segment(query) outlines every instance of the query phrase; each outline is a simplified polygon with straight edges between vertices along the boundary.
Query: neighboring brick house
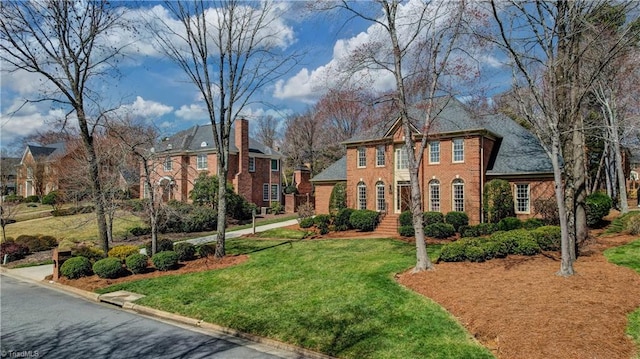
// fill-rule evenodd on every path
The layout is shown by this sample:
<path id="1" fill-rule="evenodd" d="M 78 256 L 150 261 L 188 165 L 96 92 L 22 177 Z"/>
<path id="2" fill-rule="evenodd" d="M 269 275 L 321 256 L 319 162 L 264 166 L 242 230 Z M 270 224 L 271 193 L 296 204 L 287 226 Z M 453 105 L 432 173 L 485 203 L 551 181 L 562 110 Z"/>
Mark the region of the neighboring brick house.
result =
<path id="1" fill-rule="evenodd" d="M 67 151 L 65 142 L 41 146 L 33 145 L 27 145 L 17 169 L 16 188 L 17 186 L 16 194 L 25 197 L 35 195 L 42 196 L 58 188 L 58 176 L 55 164 L 65 155 Z"/>
<path id="2" fill-rule="evenodd" d="M 16 194 L 17 188 L 16 184 L 17 176 L 17 167 L 20 162 L 20 158 L 8 157 L 2 157 L 0 160 L 0 196 Z"/>
<path id="3" fill-rule="evenodd" d="M 467 213 L 472 224 L 482 222 L 482 196 L 485 183 L 496 178 L 505 179 L 512 185 L 516 214 L 523 219 L 534 215 L 532 204 L 534 198 L 553 198 L 553 174 L 550 160 L 535 137 L 527 130 L 505 116 L 497 115 L 474 116 L 465 106 L 456 100 L 450 100 L 439 113 L 437 118 L 430 126 L 427 145 L 419 175 L 423 196 L 423 208 L 427 211 L 438 211 L 444 213 L 452 211 L 463 211 Z M 346 141 L 346 155 L 311 180 L 315 184 L 316 213 L 327 213 L 329 198 L 334 185 L 339 182 L 346 182 L 348 207 L 358 209 L 370 209 L 386 213 L 388 217 L 396 218 L 399 213 L 409 209 L 410 192 L 408 167 L 401 122 L 398 118 L 394 123 L 382 124 Z M 417 121 L 425 116 L 424 111 L 413 109 L 409 115 Z M 422 133 L 413 127 L 413 133 L 419 141 L 422 137 Z"/>
<path id="4" fill-rule="evenodd" d="M 194 182 L 201 172 L 207 172 L 211 175 L 217 174 L 217 162 L 216 151 L 211 125 L 197 125 L 165 139 L 154 148 L 157 160 L 157 164 L 153 171 L 152 183 L 158 184 L 163 190 L 163 202 L 173 199 L 185 202 L 190 201 L 189 194 L 193 188 Z M 227 181 L 233 185 L 235 191 L 249 201 L 260 207 L 268 207 L 272 201 L 282 203 L 281 185 L 281 154 L 249 137 L 249 125 L 247 120 L 242 119 L 236 121 L 235 126 L 230 132 L 229 167 Z M 146 180 L 141 182 L 141 196 L 148 194 L 148 189 L 144 188 Z"/>

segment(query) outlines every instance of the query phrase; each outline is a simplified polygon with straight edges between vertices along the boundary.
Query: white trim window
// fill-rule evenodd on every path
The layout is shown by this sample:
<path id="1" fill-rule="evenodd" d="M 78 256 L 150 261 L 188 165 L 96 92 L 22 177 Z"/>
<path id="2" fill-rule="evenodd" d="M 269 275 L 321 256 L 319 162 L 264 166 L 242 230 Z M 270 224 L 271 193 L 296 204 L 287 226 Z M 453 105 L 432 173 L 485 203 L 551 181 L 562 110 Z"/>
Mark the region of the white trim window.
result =
<path id="1" fill-rule="evenodd" d="M 271 200 L 274 201 L 278 201 L 279 199 L 279 185 L 277 184 L 272 184 L 271 187 Z"/>
<path id="2" fill-rule="evenodd" d="M 408 155 L 405 146 L 396 149 L 396 169 L 399 170 L 404 170 L 408 169 Z"/>
<path id="3" fill-rule="evenodd" d="M 515 205 L 516 213 L 526 214 L 530 213 L 530 187 L 528 183 L 522 183 L 516 184 L 515 195 Z"/>
<path id="4" fill-rule="evenodd" d="M 170 156 L 167 156 L 165 159 L 163 166 L 164 171 L 172 171 L 173 167 L 173 162 Z"/>
<path id="5" fill-rule="evenodd" d="M 360 168 L 366 168 L 366 148 L 364 147 L 359 147 L 357 150 L 357 167 Z"/>
<path id="6" fill-rule="evenodd" d="M 367 205 L 367 195 L 366 186 L 363 182 L 359 182 L 357 186 L 357 199 L 358 209 L 362 209 L 360 210 L 366 209 Z"/>
<path id="7" fill-rule="evenodd" d="M 271 164 L 270 164 L 272 172 L 273 171 L 279 171 L 279 161 L 276 159 L 271 159 Z"/>
<path id="8" fill-rule="evenodd" d="M 384 145 L 380 145 L 376 147 L 376 167 L 384 167 L 386 164 L 386 160 L 385 147 Z"/>
<path id="9" fill-rule="evenodd" d="M 440 183 L 438 180 L 434 179 L 429 182 L 429 205 L 430 211 L 440 212 Z"/>
<path id="10" fill-rule="evenodd" d="M 464 181 L 461 179 L 457 179 L 453 181 L 452 186 L 453 207 L 452 210 L 459 212 L 464 212 Z"/>
<path id="11" fill-rule="evenodd" d="M 249 157 L 248 160 L 248 171 L 251 172 L 255 172 L 255 157 Z"/>
<path id="12" fill-rule="evenodd" d="M 208 165 L 207 154 L 198 154 L 196 160 L 196 166 L 197 170 L 204 170 L 208 169 Z"/>
<path id="13" fill-rule="evenodd" d="M 459 163 L 464 162 L 464 139 L 458 138 L 452 140 L 452 144 L 453 160 L 454 163 Z"/>
<path id="14" fill-rule="evenodd" d="M 385 184 L 381 181 L 380 181 L 376 183 L 377 212 L 386 212 L 385 188 Z"/>
<path id="15" fill-rule="evenodd" d="M 429 163 L 436 164 L 440 162 L 440 141 L 433 141 L 429 142 Z"/>
<path id="16" fill-rule="evenodd" d="M 263 201 L 268 202 L 269 200 L 269 185 L 268 183 L 264 183 L 263 186 Z"/>

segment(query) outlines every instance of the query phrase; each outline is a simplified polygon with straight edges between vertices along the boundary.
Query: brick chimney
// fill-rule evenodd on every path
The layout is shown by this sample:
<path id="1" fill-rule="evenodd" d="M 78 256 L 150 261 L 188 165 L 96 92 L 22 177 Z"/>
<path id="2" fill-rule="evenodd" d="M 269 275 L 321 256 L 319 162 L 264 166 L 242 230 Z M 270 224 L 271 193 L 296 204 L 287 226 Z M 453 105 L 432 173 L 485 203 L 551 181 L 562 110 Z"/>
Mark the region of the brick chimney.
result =
<path id="1" fill-rule="evenodd" d="M 310 180 L 310 170 L 306 167 L 299 167 L 294 170 L 294 179 L 299 194 L 307 194 L 312 192 L 312 188 Z"/>
<path id="2" fill-rule="evenodd" d="M 245 197 L 248 201 L 253 202 L 252 193 L 252 175 L 248 172 L 249 168 L 249 127 L 247 119 L 237 119 L 235 125 L 235 145 L 238 150 L 238 171 L 234 178 L 233 183 L 236 193 Z"/>

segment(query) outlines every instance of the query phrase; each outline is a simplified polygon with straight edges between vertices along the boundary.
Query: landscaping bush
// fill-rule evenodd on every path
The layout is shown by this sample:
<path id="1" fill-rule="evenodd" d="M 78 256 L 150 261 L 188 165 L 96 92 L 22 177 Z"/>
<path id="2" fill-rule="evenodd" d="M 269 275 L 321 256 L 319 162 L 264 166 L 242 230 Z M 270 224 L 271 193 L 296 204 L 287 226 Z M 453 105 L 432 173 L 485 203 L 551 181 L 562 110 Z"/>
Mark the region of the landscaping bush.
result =
<path id="1" fill-rule="evenodd" d="M 212 231 L 217 229 L 217 211 L 211 208 L 203 206 L 194 206 L 184 220 L 182 226 L 182 230 L 187 233 L 196 232 Z"/>
<path id="2" fill-rule="evenodd" d="M 1 260 L 4 260 L 4 256 L 7 255 L 7 261 L 11 262 L 17 260 L 24 258 L 29 252 L 29 248 L 23 244 L 17 243 L 13 241 L 8 240 L 0 244 L 0 254 Z"/>
<path id="3" fill-rule="evenodd" d="M 139 246 L 131 245 L 119 245 L 111 248 L 108 253 L 108 257 L 113 257 L 118 259 L 121 261 L 125 260 L 126 258 L 132 254 L 139 253 L 140 251 L 138 247 Z"/>
<path id="4" fill-rule="evenodd" d="M 178 254 L 173 251 L 164 251 L 155 254 L 152 258 L 152 261 L 157 270 L 166 271 L 176 268 L 179 260 Z"/>
<path id="5" fill-rule="evenodd" d="M 464 251 L 465 259 L 472 262 L 483 262 L 485 261 L 485 257 L 486 255 L 484 250 L 481 246 L 477 245 L 466 245 Z"/>
<path id="6" fill-rule="evenodd" d="M 329 201 L 329 207 L 328 209 L 330 214 L 334 214 L 338 212 L 341 208 L 347 208 L 346 197 L 346 182 L 339 182 L 334 185 L 331 193 Z"/>
<path id="7" fill-rule="evenodd" d="M 335 216 L 334 223 L 337 231 L 344 231 L 352 229 L 350 221 L 350 217 L 354 210 L 350 208 L 343 208 L 339 210 Z"/>
<path id="8" fill-rule="evenodd" d="M 399 222 L 400 226 L 406 226 L 413 225 L 413 222 L 412 215 L 411 211 L 404 211 L 400 214 L 399 218 Z"/>
<path id="9" fill-rule="evenodd" d="M 55 248 L 58 244 L 58 242 L 56 238 L 52 236 L 48 235 L 39 235 L 38 238 L 41 243 L 41 245 L 45 246 L 47 250 L 48 249 Z"/>
<path id="10" fill-rule="evenodd" d="M 626 224 L 625 228 L 629 233 L 633 235 L 637 235 L 640 234 L 640 215 L 634 215 L 629 218 Z"/>
<path id="11" fill-rule="evenodd" d="M 456 241 L 451 243 L 445 244 L 442 248 L 439 258 L 439 260 L 447 262 L 457 262 L 464 261 L 466 257 L 465 256 L 465 250 L 466 244 L 462 241 Z"/>
<path id="12" fill-rule="evenodd" d="M 561 239 L 561 230 L 559 226 L 544 226 L 535 229 L 530 232 L 532 236 L 536 241 L 541 249 L 547 251 L 554 251 L 560 249 Z"/>
<path id="13" fill-rule="evenodd" d="M 140 253 L 132 254 L 125 259 L 126 266 L 132 273 L 137 274 L 143 273 L 146 269 L 148 265 L 148 256 Z"/>
<path id="14" fill-rule="evenodd" d="M 497 223 L 503 219 L 514 215 L 514 205 L 511 187 L 508 181 L 500 179 L 494 179 L 485 184 L 483 196 L 483 209 L 487 222 L 492 223 Z"/>
<path id="15" fill-rule="evenodd" d="M 145 210 L 147 202 L 150 201 L 147 199 L 130 199 L 132 200 L 127 200 L 124 204 L 124 208 L 132 212 L 141 212 Z"/>
<path id="16" fill-rule="evenodd" d="M 444 223 L 444 215 L 440 212 L 430 211 L 428 211 L 423 214 L 424 226 L 436 223 Z"/>
<path id="17" fill-rule="evenodd" d="M 375 211 L 371 210 L 354 210 L 350 217 L 350 222 L 352 227 L 361 231 L 373 231 L 378 223 L 379 217 L 379 213 Z"/>
<path id="18" fill-rule="evenodd" d="M 413 225 L 401 225 L 398 230 L 400 235 L 404 237 L 411 237 L 415 236 L 415 231 Z"/>
<path id="19" fill-rule="evenodd" d="M 65 261 L 60 268 L 60 274 L 70 279 L 75 279 L 83 277 L 92 275 L 92 270 L 91 263 L 88 258 L 80 256 L 71 258 Z"/>
<path id="20" fill-rule="evenodd" d="M 214 255 L 215 253 L 215 245 L 207 244 L 202 244 L 196 248 L 197 255 L 201 258 L 206 258 Z"/>
<path id="21" fill-rule="evenodd" d="M 523 222 L 523 228 L 526 229 L 531 230 L 544 226 L 544 222 L 540 219 L 538 218 L 529 218 Z"/>
<path id="22" fill-rule="evenodd" d="M 138 236 L 149 235 L 151 232 L 151 228 L 147 227 L 143 227 L 137 226 L 130 229 L 129 228 L 129 233 L 130 233 L 134 236 Z"/>
<path id="23" fill-rule="evenodd" d="M 498 224 L 492 223 L 481 223 L 475 226 L 480 236 L 489 235 L 497 231 L 498 230 L 497 225 Z"/>
<path id="24" fill-rule="evenodd" d="M 80 206 L 78 207 L 66 208 L 62 208 L 54 210 L 51 212 L 52 216 L 56 217 L 63 216 L 69 216 L 79 214 L 91 213 L 96 209 L 92 206 Z"/>
<path id="25" fill-rule="evenodd" d="M 54 190 L 43 196 L 42 200 L 42 204 L 47 205 L 51 205 L 54 210 L 59 209 L 62 204 L 64 203 L 64 199 L 63 195 L 59 192 Z"/>
<path id="26" fill-rule="evenodd" d="M 196 249 L 194 245 L 188 242 L 182 242 L 174 244 L 174 250 L 178 255 L 179 260 L 182 261 L 187 261 L 195 259 L 196 251 Z"/>
<path id="27" fill-rule="evenodd" d="M 590 227 L 595 227 L 599 225 L 604 217 L 608 215 L 613 205 L 612 199 L 606 193 L 600 192 L 594 192 L 586 197 L 585 203 L 586 205 L 587 225 Z"/>
<path id="28" fill-rule="evenodd" d="M 551 197 L 544 199 L 540 198 L 533 201 L 533 208 L 536 215 L 541 217 L 543 221 L 546 225 L 559 225 L 559 219 L 558 208 L 557 203 L 555 197 Z"/>
<path id="29" fill-rule="evenodd" d="M 531 256 L 540 253 L 541 249 L 540 247 L 534 238 L 519 238 L 516 247 L 513 254 L 526 255 Z"/>
<path id="30" fill-rule="evenodd" d="M 121 260 L 115 257 L 110 257 L 99 260 L 93 264 L 92 268 L 93 272 L 101 278 L 113 279 L 122 276 L 124 273 Z"/>
<path id="31" fill-rule="evenodd" d="M 447 238 L 453 236 L 455 233 L 455 229 L 453 225 L 446 223 L 436 223 L 428 225 L 424 228 L 426 236 L 441 239 Z"/>
<path id="32" fill-rule="evenodd" d="M 29 250 L 30 253 L 33 253 L 48 250 L 57 246 L 57 242 L 55 237 L 49 236 L 44 236 L 37 234 L 39 235 L 22 235 L 18 236 L 15 240 L 16 243 L 26 246 Z"/>
<path id="33" fill-rule="evenodd" d="M 16 203 L 21 203 L 25 200 L 23 196 L 17 195 L 7 195 L 4 200 L 5 202 Z"/>
<path id="34" fill-rule="evenodd" d="M 27 196 L 24 201 L 26 203 L 39 203 L 40 201 L 40 200 L 39 196 L 35 195 L 30 195 L 32 196 Z"/>
<path id="35" fill-rule="evenodd" d="M 92 263 L 96 262 L 96 261 L 104 258 L 104 253 L 102 249 L 95 247 L 83 245 L 75 246 L 71 247 L 71 252 L 74 257 L 80 256 L 88 259 Z"/>
<path id="36" fill-rule="evenodd" d="M 496 241 L 504 244 L 509 254 L 513 254 L 516 246 L 517 246 L 517 234 L 514 234 L 515 231 L 507 231 L 509 232 L 502 231 L 498 231 L 490 236 L 490 240 Z"/>
<path id="37" fill-rule="evenodd" d="M 461 226 L 459 229 L 460 236 L 463 238 L 478 237 L 480 236 L 480 232 L 477 226 Z"/>
<path id="38" fill-rule="evenodd" d="M 270 210 L 272 214 L 279 214 L 284 213 L 284 206 L 279 202 L 278 202 L 275 201 L 270 203 Z"/>
<path id="39" fill-rule="evenodd" d="M 498 224 L 498 229 L 504 231 L 508 231 L 522 228 L 522 221 L 519 219 L 515 217 L 506 217 L 501 220 Z"/>
<path id="40" fill-rule="evenodd" d="M 455 232 L 458 232 L 459 228 L 464 225 L 468 225 L 469 224 L 469 220 L 468 216 L 465 212 L 461 212 L 451 211 L 453 212 L 448 212 L 445 216 L 445 223 L 452 225 L 454 228 Z"/>
<path id="41" fill-rule="evenodd" d="M 331 221 L 331 219 L 330 215 L 324 214 L 318 214 L 320 215 L 316 215 L 314 219 L 314 225 L 316 225 L 319 229 L 321 226 L 325 226 L 328 227 Z"/>
<path id="42" fill-rule="evenodd" d="M 313 226 L 314 224 L 314 218 L 310 217 L 306 217 L 301 220 L 299 224 L 301 228 L 309 228 Z"/>
<path id="43" fill-rule="evenodd" d="M 505 258 L 509 254 L 508 249 L 505 243 L 489 239 L 485 239 L 481 244 L 481 246 L 485 253 L 485 259 L 489 260 L 495 258 Z"/>
<path id="44" fill-rule="evenodd" d="M 173 242 L 169 239 L 157 239 L 157 249 L 156 253 L 159 253 L 165 251 L 172 251 L 173 249 Z M 145 247 L 147 255 L 151 255 L 152 253 L 152 241 L 147 241 L 149 242 L 145 243 Z"/>
<path id="45" fill-rule="evenodd" d="M 316 226 L 319 230 L 319 233 L 322 235 L 328 234 L 330 232 L 329 227 L 325 222 L 321 222 L 320 224 Z"/>
<path id="46" fill-rule="evenodd" d="M 312 217 L 315 213 L 314 205 L 310 202 L 306 202 L 298 206 L 297 210 L 298 216 L 300 219 Z"/>

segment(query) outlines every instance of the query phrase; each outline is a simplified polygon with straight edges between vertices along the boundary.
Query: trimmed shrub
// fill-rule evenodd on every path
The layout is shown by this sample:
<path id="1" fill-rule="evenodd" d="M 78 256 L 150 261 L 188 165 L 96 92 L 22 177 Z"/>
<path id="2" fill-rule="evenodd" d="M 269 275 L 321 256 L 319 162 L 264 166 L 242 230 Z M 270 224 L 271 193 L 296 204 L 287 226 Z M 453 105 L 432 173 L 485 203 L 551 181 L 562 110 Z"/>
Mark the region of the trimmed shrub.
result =
<path id="1" fill-rule="evenodd" d="M 35 195 L 29 195 L 31 196 L 27 196 L 24 201 L 26 203 L 36 203 L 40 202 L 40 200 L 39 196 Z"/>
<path id="2" fill-rule="evenodd" d="M 21 203 L 25 200 L 23 196 L 17 195 L 7 195 L 5 198 L 5 202 L 17 203 Z"/>
<path id="3" fill-rule="evenodd" d="M 109 250 L 108 255 L 108 257 L 113 257 L 118 259 L 121 261 L 125 260 L 126 258 L 132 254 L 139 253 L 140 251 L 138 247 L 139 246 L 131 245 L 118 245 L 120 246 L 115 246 Z"/>
<path id="4" fill-rule="evenodd" d="M 400 226 L 406 226 L 413 225 L 412 215 L 411 211 L 404 211 L 400 214 L 399 218 L 399 222 Z"/>
<path id="5" fill-rule="evenodd" d="M 328 234 L 330 232 L 329 227 L 329 225 L 324 222 L 322 222 L 316 227 L 319 229 L 319 233 L 322 235 Z"/>
<path id="6" fill-rule="evenodd" d="M 484 187 L 483 198 L 483 209 L 487 222 L 492 223 L 497 223 L 504 218 L 514 216 L 514 205 L 511 187 L 508 181 L 501 179 L 495 179 L 486 183 Z"/>
<path id="7" fill-rule="evenodd" d="M 194 206 L 194 207 L 187 216 L 184 220 L 182 227 L 183 231 L 188 233 L 195 232 L 212 231 L 217 229 L 217 211 L 211 208 L 203 206 Z"/>
<path id="8" fill-rule="evenodd" d="M 455 229 L 453 225 L 446 223 L 435 223 L 429 225 L 425 227 L 425 236 L 441 239 L 447 238 L 453 236 L 455 233 Z"/>
<path id="9" fill-rule="evenodd" d="M 413 225 L 403 225 L 399 227 L 398 231 L 401 236 L 406 237 L 411 237 L 415 236 L 415 231 Z"/>
<path id="10" fill-rule="evenodd" d="M 58 242 L 56 238 L 52 236 L 48 235 L 39 235 L 38 238 L 41 244 L 47 248 L 45 249 L 49 249 L 54 248 L 58 245 Z"/>
<path id="11" fill-rule="evenodd" d="M 544 222 L 540 219 L 538 218 L 529 218 L 523 222 L 523 228 L 526 229 L 531 230 L 544 226 Z"/>
<path id="12" fill-rule="evenodd" d="M 215 245 L 207 244 L 202 244 L 196 248 L 197 255 L 201 258 L 207 258 L 211 256 L 214 256 L 215 252 Z"/>
<path id="13" fill-rule="evenodd" d="M 91 263 L 93 263 L 99 260 L 104 258 L 104 253 L 102 249 L 95 247 L 83 245 L 75 246 L 71 248 L 72 255 L 75 257 L 79 256 L 83 257 L 88 258 Z"/>
<path id="14" fill-rule="evenodd" d="M 324 214 L 319 214 L 314 217 L 314 224 L 319 228 L 322 226 L 327 226 L 330 224 L 331 220 L 331 219 L 330 215 Z"/>
<path id="15" fill-rule="evenodd" d="M 517 231 L 511 231 L 507 232 L 503 231 L 498 231 L 491 235 L 490 240 L 496 241 L 504 244 L 509 254 L 513 254 L 517 245 L 517 234 L 513 234 Z"/>
<path id="16" fill-rule="evenodd" d="M 174 244 L 174 250 L 178 255 L 179 261 L 187 261 L 195 259 L 196 251 L 196 249 L 194 245 L 188 242 L 182 242 Z"/>
<path id="17" fill-rule="evenodd" d="M 534 238 L 521 238 L 517 241 L 517 245 L 514 251 L 514 254 L 526 255 L 531 256 L 529 255 L 534 255 L 540 253 L 541 249 L 540 247 Z"/>
<path id="18" fill-rule="evenodd" d="M 91 263 L 88 258 L 80 256 L 81 257 L 74 257 L 67 260 L 61 265 L 60 269 L 60 273 L 64 276 L 70 279 L 75 279 L 83 277 L 92 275 L 92 270 Z"/>
<path id="19" fill-rule="evenodd" d="M 505 258 L 509 254 L 508 249 L 505 243 L 489 239 L 482 242 L 481 246 L 485 253 L 485 257 L 487 260 L 495 258 Z"/>
<path id="20" fill-rule="evenodd" d="M 338 212 L 341 208 L 347 208 L 346 197 L 346 182 L 339 182 L 334 185 L 331 193 L 329 201 L 329 207 L 328 209 L 330 214 L 334 214 Z"/>
<path id="21" fill-rule="evenodd" d="M 498 229 L 504 231 L 508 231 L 522 228 L 522 221 L 519 219 L 515 217 L 506 217 L 508 218 L 503 218 L 498 224 Z"/>
<path id="22" fill-rule="evenodd" d="M 105 278 L 110 279 L 117 278 L 123 275 L 124 273 L 121 260 L 115 257 L 109 257 L 97 261 L 92 265 L 93 272 L 101 278 Z"/>
<path id="23" fill-rule="evenodd" d="M 465 250 L 466 244 L 461 241 L 456 241 L 451 243 L 445 244 L 442 248 L 439 258 L 439 260 L 447 262 L 457 262 L 464 261 L 466 257 L 465 256 Z"/>
<path id="24" fill-rule="evenodd" d="M 459 228 L 459 232 L 462 238 L 478 237 L 480 236 L 480 232 L 477 226 L 462 226 Z"/>
<path id="25" fill-rule="evenodd" d="M 301 220 L 299 224 L 301 228 L 309 228 L 313 226 L 314 224 L 314 218 L 310 217 L 306 217 Z"/>
<path id="26" fill-rule="evenodd" d="M 602 192 L 594 192 L 586 197 L 585 204 L 586 206 L 587 224 L 590 227 L 594 227 L 599 225 L 604 217 L 608 215 L 613 205 L 612 199 L 606 194 Z"/>
<path id="27" fill-rule="evenodd" d="M 485 260 L 485 255 L 486 257 L 485 251 L 481 246 L 477 245 L 466 245 L 464 251 L 465 259 L 470 261 L 473 262 L 484 262 Z"/>
<path id="28" fill-rule="evenodd" d="M 149 235 L 151 232 L 151 228 L 147 227 L 143 227 L 137 226 L 130 229 L 129 228 L 129 233 L 130 233 L 134 236 L 138 236 Z"/>
<path id="29" fill-rule="evenodd" d="M 424 213 L 423 217 L 425 226 L 428 225 L 436 223 L 445 223 L 444 216 L 441 212 L 432 211 L 428 211 Z"/>
<path id="30" fill-rule="evenodd" d="M 53 248 L 57 246 L 57 242 L 55 238 L 51 236 L 33 235 L 19 235 L 15 240 L 16 243 L 26 246 L 28 248 L 30 253 L 33 253 L 46 250 Z"/>
<path id="31" fill-rule="evenodd" d="M 481 223 L 475 226 L 480 236 L 489 235 L 497 231 L 498 230 L 497 225 L 498 224 L 492 223 Z"/>
<path id="32" fill-rule="evenodd" d="M 22 244 L 7 240 L 0 245 L 0 255 L 3 261 L 6 254 L 9 262 L 21 259 L 25 257 L 29 252 L 29 248 Z"/>
<path id="33" fill-rule="evenodd" d="M 371 210 L 354 210 L 350 217 L 350 222 L 353 228 L 362 231 L 373 231 L 378 223 L 379 217 L 379 213 L 375 211 Z"/>
<path id="34" fill-rule="evenodd" d="M 178 264 L 179 258 L 177 253 L 173 251 L 164 251 L 155 254 L 152 258 L 153 263 L 156 268 L 161 271 L 167 271 L 176 268 L 177 264 Z"/>
<path id="35" fill-rule="evenodd" d="M 159 253 L 165 251 L 172 251 L 173 249 L 173 242 L 169 239 L 157 239 L 157 252 L 155 253 Z M 151 255 L 152 253 L 152 242 L 150 241 L 146 243 L 145 242 L 145 247 L 147 255 Z"/>
<path id="36" fill-rule="evenodd" d="M 547 251 L 554 251 L 560 249 L 561 239 L 561 230 L 559 226 L 544 226 L 535 229 L 530 232 L 532 236 L 536 241 L 541 249 Z"/>
<path id="37" fill-rule="evenodd" d="M 129 256 L 125 259 L 126 266 L 132 273 L 137 274 L 143 273 L 146 269 L 148 265 L 148 256 L 140 253 L 136 253 Z"/>
<path id="38" fill-rule="evenodd" d="M 280 202 L 274 201 L 270 203 L 270 210 L 272 214 L 279 214 L 284 213 L 284 207 Z"/>
<path id="39" fill-rule="evenodd" d="M 469 224 L 469 220 L 468 216 L 465 212 L 461 212 L 451 211 L 453 212 L 448 212 L 445 216 L 445 223 L 452 225 L 454 228 L 455 232 L 458 232 L 459 228 L 464 225 L 468 225 Z"/>
<path id="40" fill-rule="evenodd" d="M 59 208 L 64 202 L 64 200 L 63 195 L 59 192 L 55 190 L 54 190 L 43 196 L 42 200 L 42 204 L 46 205 L 50 205 L 52 206 L 54 210 Z"/>
<path id="41" fill-rule="evenodd" d="M 632 235 L 636 235 L 640 234 L 640 215 L 633 215 L 635 216 L 631 216 L 627 222 L 625 229 Z"/>
<path id="42" fill-rule="evenodd" d="M 352 229 L 350 221 L 350 217 L 354 210 L 350 208 L 342 208 L 336 213 L 334 220 L 334 224 L 337 231 L 344 231 Z"/>

